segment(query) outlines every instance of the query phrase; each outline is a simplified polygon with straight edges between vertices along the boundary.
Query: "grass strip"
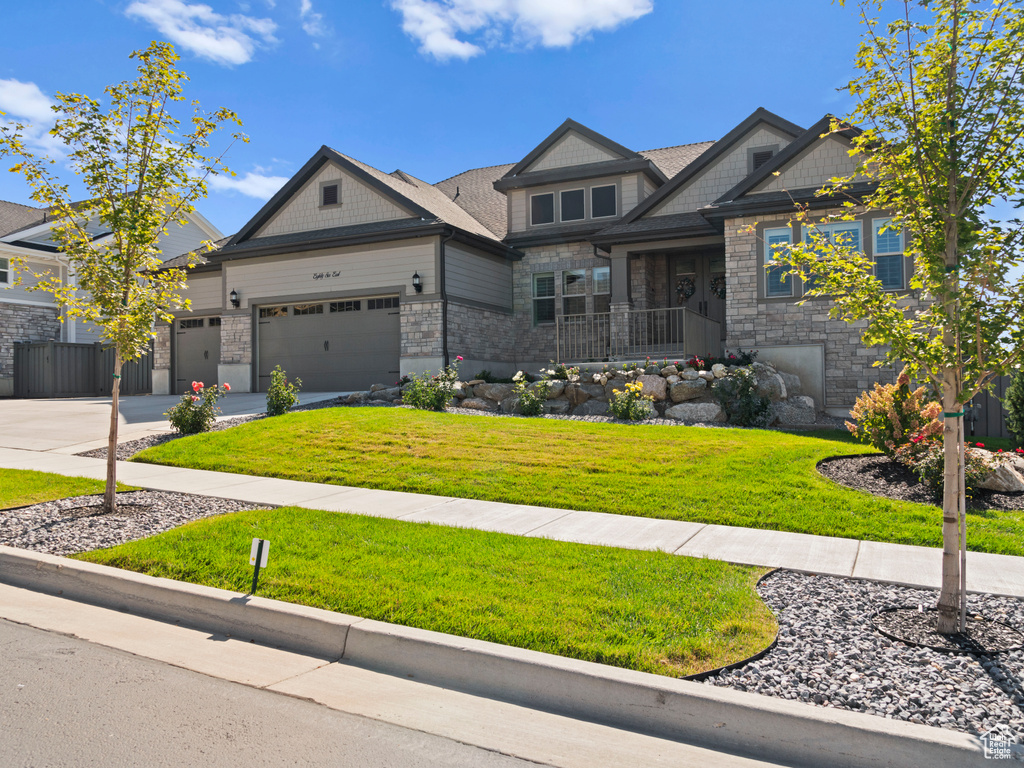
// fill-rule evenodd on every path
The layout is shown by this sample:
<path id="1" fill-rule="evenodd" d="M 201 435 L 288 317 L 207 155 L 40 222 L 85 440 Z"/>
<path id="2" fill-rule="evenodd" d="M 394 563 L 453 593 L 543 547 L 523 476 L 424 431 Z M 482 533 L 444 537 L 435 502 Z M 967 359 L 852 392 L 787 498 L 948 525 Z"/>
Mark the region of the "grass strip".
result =
<path id="1" fill-rule="evenodd" d="M 70 497 L 105 493 L 105 481 L 78 477 L 70 477 L 32 470 L 6 469 L 0 468 L 0 509 L 23 506 Z M 118 484 L 118 491 L 133 490 L 132 488 Z"/>
<path id="2" fill-rule="evenodd" d="M 247 593 L 252 583 L 248 557 L 252 537 L 271 541 L 269 566 L 261 572 L 259 595 L 363 617 L 670 676 L 693 674 L 745 658 L 770 644 L 778 627 L 753 587 L 765 570 L 666 554 L 569 543 L 290 507 L 266 511 L 241 512 L 197 521 L 150 538 L 76 556 L 84 560 L 163 577 Z"/>
<path id="3" fill-rule="evenodd" d="M 569 509 L 584 510 L 935 547 L 941 546 L 941 510 L 935 506 L 890 500 L 839 486 L 816 473 L 816 463 L 827 456 L 874 453 L 838 430 L 794 434 L 776 431 L 684 427 L 640 426 L 541 419 L 478 418 L 405 409 L 364 407 L 314 410 L 257 421 L 224 431 L 175 440 L 140 453 L 136 461 L 325 483 Z M 1024 510 L 971 512 L 967 546 L 976 551 L 1024 556 Z"/>

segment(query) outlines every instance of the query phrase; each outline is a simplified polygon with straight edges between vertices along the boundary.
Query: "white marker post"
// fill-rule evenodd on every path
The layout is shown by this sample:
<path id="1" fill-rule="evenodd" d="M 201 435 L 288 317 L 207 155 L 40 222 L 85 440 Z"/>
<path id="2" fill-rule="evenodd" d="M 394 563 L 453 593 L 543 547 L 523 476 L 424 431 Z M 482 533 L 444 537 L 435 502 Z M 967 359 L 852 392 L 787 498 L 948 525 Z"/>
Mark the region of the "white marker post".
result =
<path id="1" fill-rule="evenodd" d="M 257 588 L 259 574 L 261 567 L 267 567 L 269 547 L 269 541 L 257 538 L 252 541 L 250 556 L 250 565 L 254 565 L 254 571 L 251 594 L 255 595 Z"/>

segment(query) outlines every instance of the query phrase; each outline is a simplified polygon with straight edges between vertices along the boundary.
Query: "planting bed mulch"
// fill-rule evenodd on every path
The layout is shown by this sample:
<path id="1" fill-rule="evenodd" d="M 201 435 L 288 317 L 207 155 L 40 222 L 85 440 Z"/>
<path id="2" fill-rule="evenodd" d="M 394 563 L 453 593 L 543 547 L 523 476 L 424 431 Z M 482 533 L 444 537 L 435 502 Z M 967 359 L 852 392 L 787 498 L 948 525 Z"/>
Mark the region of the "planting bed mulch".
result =
<path id="1" fill-rule="evenodd" d="M 828 708 L 844 709 L 980 735 L 996 725 L 1008 726 L 1016 733 L 1024 733 L 1024 651 L 1016 650 L 993 654 L 964 653 L 952 654 L 925 647 L 916 647 L 884 636 L 872 622 L 878 613 L 888 608 L 937 604 L 938 592 L 846 578 L 778 571 L 763 579 L 757 590 L 777 616 L 780 630 L 776 646 L 760 659 L 706 679 L 705 684 L 758 693 Z M 968 595 L 968 615 L 1002 623 L 1016 631 L 1024 627 L 1024 600 L 986 595 Z"/>
<path id="2" fill-rule="evenodd" d="M 817 468 L 821 475 L 843 486 L 891 499 L 939 506 L 942 502 L 924 485 L 920 482 L 914 473 L 901 464 L 879 454 L 828 458 L 818 463 Z M 968 509 L 1024 510 L 1024 493 L 999 493 L 991 491 L 977 491 L 973 497 L 968 499 Z"/>

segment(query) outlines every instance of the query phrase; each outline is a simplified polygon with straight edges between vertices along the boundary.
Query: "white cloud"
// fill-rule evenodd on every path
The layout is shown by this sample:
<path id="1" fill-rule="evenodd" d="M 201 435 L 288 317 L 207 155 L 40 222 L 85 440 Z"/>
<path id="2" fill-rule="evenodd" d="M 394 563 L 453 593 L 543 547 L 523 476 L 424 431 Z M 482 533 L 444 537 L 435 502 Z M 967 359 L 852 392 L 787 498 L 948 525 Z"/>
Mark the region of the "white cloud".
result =
<path id="1" fill-rule="evenodd" d="M 314 11 L 311 0 L 300 0 L 300 19 L 303 30 L 309 35 L 315 37 L 319 37 L 326 36 L 329 32 L 322 14 Z"/>
<path id="2" fill-rule="evenodd" d="M 288 177 L 263 175 L 258 169 L 255 173 L 251 172 L 244 175 L 235 177 L 222 175 L 211 176 L 208 181 L 209 187 L 214 190 L 224 192 L 232 192 L 263 200 L 268 200 L 288 181 Z"/>
<path id="3" fill-rule="evenodd" d="M 208 5 L 187 3 L 180 0 L 136 0 L 127 7 L 125 15 L 148 21 L 172 42 L 216 63 L 227 65 L 237 65 L 250 61 L 259 45 L 277 42 L 273 35 L 277 28 L 276 23 L 267 18 L 257 18 L 241 14 L 222 15 L 217 13 Z"/>
<path id="4" fill-rule="evenodd" d="M 45 125 L 49 128 L 55 120 L 56 116 L 51 109 L 53 102 L 35 83 L 23 82 L 13 79 L 0 79 L 0 110 L 6 113 L 10 117 Z"/>
<path id="5" fill-rule="evenodd" d="M 392 0 L 392 7 L 401 13 L 403 30 L 420 43 L 420 51 L 441 60 L 455 58 L 468 59 L 484 52 L 482 47 L 459 37 L 474 34 L 479 36 L 484 44 L 491 45 L 510 36 L 515 43 L 530 46 L 538 43 L 546 47 L 568 47 L 596 31 L 609 31 L 649 13 L 653 8 L 653 0 Z"/>

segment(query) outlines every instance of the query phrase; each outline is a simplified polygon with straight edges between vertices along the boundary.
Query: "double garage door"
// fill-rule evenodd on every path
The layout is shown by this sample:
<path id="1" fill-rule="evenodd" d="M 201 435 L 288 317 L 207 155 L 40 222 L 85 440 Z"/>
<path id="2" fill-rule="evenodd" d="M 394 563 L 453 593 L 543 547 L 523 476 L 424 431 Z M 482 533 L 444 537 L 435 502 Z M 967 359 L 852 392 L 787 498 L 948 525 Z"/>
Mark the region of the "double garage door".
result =
<path id="1" fill-rule="evenodd" d="M 300 378 L 303 391 L 336 391 L 365 390 L 375 383 L 391 384 L 399 378 L 400 340 L 400 319 L 398 296 L 391 296 L 263 306 L 257 308 L 257 363 L 259 392 L 269 388 L 271 371 L 279 364 L 290 379 Z"/>

